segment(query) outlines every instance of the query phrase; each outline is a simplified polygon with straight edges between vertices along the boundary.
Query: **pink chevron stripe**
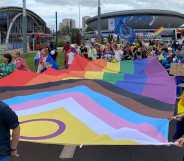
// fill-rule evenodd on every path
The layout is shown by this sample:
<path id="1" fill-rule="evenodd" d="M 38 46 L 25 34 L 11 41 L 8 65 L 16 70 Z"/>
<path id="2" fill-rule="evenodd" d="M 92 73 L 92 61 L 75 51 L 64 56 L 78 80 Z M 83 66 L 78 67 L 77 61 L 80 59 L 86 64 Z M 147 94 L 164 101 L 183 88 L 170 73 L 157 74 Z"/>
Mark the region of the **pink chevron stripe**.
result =
<path id="1" fill-rule="evenodd" d="M 78 103 L 91 113 L 92 113 L 115 129 L 126 127 L 138 130 L 139 131 L 145 133 L 154 138 L 155 138 L 161 142 L 167 142 L 167 140 L 153 127 L 149 124 L 146 124 L 136 125 L 125 120 L 110 112 L 105 108 L 98 104 L 89 97 L 79 92 L 74 92 L 72 93 L 62 94 L 49 97 L 39 100 L 30 101 L 25 103 L 11 106 L 12 109 L 16 111 L 24 110 L 32 108 L 36 108 L 36 107 L 50 103 L 55 102 L 59 100 L 64 99 L 70 97 L 74 98 Z"/>

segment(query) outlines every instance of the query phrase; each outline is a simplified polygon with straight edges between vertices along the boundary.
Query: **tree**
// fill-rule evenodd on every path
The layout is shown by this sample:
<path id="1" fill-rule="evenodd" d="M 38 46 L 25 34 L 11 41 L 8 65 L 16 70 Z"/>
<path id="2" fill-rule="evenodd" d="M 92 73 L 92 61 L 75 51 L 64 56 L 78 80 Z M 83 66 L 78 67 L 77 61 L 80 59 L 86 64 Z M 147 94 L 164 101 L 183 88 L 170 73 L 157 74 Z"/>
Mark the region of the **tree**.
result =
<path id="1" fill-rule="evenodd" d="M 72 43 L 76 43 L 76 44 L 80 45 L 81 41 L 81 35 L 80 30 L 75 28 L 76 29 L 72 29 L 71 32 L 71 39 Z"/>
<path id="2" fill-rule="evenodd" d="M 70 27 L 69 26 L 65 26 L 61 28 L 61 34 L 64 35 L 70 35 L 71 31 Z"/>
<path id="3" fill-rule="evenodd" d="M 80 44 L 81 42 L 81 36 L 80 29 L 75 28 L 71 29 L 69 26 L 66 26 L 62 27 L 59 34 L 60 36 L 59 35 L 60 39 L 60 44 L 64 44 L 62 43 L 68 41 L 69 38 L 71 40 L 71 44 L 72 43 Z"/>
<path id="4" fill-rule="evenodd" d="M 85 31 L 86 32 L 90 32 L 94 31 L 92 28 L 88 26 Z"/>

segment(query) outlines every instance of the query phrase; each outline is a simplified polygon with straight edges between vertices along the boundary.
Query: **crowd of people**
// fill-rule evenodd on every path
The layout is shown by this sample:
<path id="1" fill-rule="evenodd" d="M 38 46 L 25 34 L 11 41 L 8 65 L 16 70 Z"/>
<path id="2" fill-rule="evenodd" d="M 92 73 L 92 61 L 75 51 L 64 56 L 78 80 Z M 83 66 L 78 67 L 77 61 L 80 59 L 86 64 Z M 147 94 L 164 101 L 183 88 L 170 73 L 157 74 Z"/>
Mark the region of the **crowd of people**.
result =
<path id="1" fill-rule="evenodd" d="M 183 45 L 176 42 L 171 42 L 167 43 L 158 41 L 136 41 L 138 42 L 133 44 L 123 43 L 110 42 L 106 43 L 84 43 L 80 46 L 76 45 L 70 45 L 68 42 L 64 47 L 64 51 L 66 59 L 65 63 L 69 66 L 73 60 L 75 55 L 78 54 L 90 60 L 103 59 L 104 59 L 110 62 L 117 62 L 127 60 L 139 60 L 144 59 L 150 57 L 157 57 L 157 58 L 163 66 L 167 69 L 169 69 L 173 63 L 184 63 L 184 54 Z"/>
<path id="2" fill-rule="evenodd" d="M 88 45 L 83 44 L 80 46 L 78 50 L 80 54 L 88 59 L 92 60 L 101 59 L 106 59 L 107 61 L 116 62 L 127 60 L 139 60 L 144 59 L 148 57 L 157 57 L 158 59 L 161 63 L 166 69 L 169 69 L 172 63 L 184 63 L 184 54 L 182 50 L 182 45 L 178 44 L 177 42 L 167 43 L 162 42 L 158 41 L 136 41 L 138 42 L 133 44 L 123 43 L 110 43 L 100 44 L 96 43 L 86 44 Z"/>
<path id="3" fill-rule="evenodd" d="M 156 57 L 165 68 L 169 69 L 173 63 L 184 63 L 184 53 L 183 46 L 175 42 L 169 43 L 165 43 L 158 41 L 138 41 L 133 44 L 123 43 L 111 42 L 101 43 L 93 42 L 89 43 L 85 43 L 78 45 L 67 43 L 64 45 L 63 50 L 65 57 L 65 67 L 68 68 L 72 63 L 76 55 L 78 54 L 90 60 L 103 59 L 110 62 L 118 62 L 126 60 L 139 60 L 144 59 L 148 57 Z M 12 54 L 6 53 L 3 55 L 2 62 L 0 65 L 0 78 L 4 77 L 12 73 L 16 69 L 20 70 L 29 71 L 29 69 L 24 58 L 20 51 L 16 50 Z M 35 72 L 41 73 L 48 69 L 48 68 L 59 69 L 59 65 L 57 64 L 58 52 L 55 48 L 44 48 L 38 51 L 34 58 L 33 63 L 34 61 Z"/>
<path id="4" fill-rule="evenodd" d="M 30 71 L 30 70 L 24 57 L 20 50 L 16 50 L 11 53 L 6 52 L 6 53 L 2 55 L 2 59 L 0 65 L 0 78 L 6 77 L 7 76 L 13 72 L 15 70 Z M 38 51 L 34 58 L 33 63 L 34 61 L 35 70 L 36 72 L 41 73 L 50 68 L 58 69 L 57 60 L 56 61 L 57 55 L 57 51 L 55 50 L 49 50 L 49 48 L 45 48 L 43 49 Z"/>
<path id="5" fill-rule="evenodd" d="M 15 69 L 20 70 L 28 71 L 29 69 L 24 58 L 21 56 L 21 52 L 17 50 L 18 51 L 14 51 L 13 54 L 7 53 L 3 54 L 2 59 L 2 63 L 0 65 L 0 78 L 2 78 L 6 76 L 7 76 L 12 73 Z"/>

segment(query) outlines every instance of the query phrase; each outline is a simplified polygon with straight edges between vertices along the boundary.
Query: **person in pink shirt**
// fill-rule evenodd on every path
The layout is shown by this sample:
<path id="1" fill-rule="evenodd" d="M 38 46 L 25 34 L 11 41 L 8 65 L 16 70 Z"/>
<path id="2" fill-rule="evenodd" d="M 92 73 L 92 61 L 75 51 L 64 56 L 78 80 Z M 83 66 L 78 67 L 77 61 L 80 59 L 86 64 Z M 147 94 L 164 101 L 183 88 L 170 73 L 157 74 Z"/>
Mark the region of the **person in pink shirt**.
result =
<path id="1" fill-rule="evenodd" d="M 18 70 L 29 71 L 29 69 L 27 65 L 25 60 L 24 59 L 21 55 L 20 51 L 17 51 L 13 53 L 14 61 L 15 66 L 16 64 L 16 69 Z"/>

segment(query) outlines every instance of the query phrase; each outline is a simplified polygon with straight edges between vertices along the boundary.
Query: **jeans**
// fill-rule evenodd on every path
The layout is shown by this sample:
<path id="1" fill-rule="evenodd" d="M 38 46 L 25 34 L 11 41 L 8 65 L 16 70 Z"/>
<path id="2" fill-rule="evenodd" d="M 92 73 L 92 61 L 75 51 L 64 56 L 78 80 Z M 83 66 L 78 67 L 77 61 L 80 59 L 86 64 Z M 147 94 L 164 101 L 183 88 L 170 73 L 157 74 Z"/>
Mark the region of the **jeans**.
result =
<path id="1" fill-rule="evenodd" d="M 8 156 L 2 156 L 4 157 L 0 156 L 0 161 L 9 161 L 10 159 L 10 157 Z"/>
<path id="2" fill-rule="evenodd" d="M 35 58 L 34 62 L 34 66 L 36 73 L 38 68 L 39 62 L 39 60 L 36 60 Z"/>
<path id="3" fill-rule="evenodd" d="M 174 136 L 174 140 L 176 140 L 180 138 L 184 135 L 184 117 L 181 121 L 177 121 L 176 126 L 176 131 Z"/>
<path id="4" fill-rule="evenodd" d="M 178 87 L 178 85 L 184 82 L 184 77 L 182 76 L 178 76 L 174 79 L 176 79 L 177 91 L 177 97 L 180 97 L 182 95 L 183 91 L 182 87 Z"/>

